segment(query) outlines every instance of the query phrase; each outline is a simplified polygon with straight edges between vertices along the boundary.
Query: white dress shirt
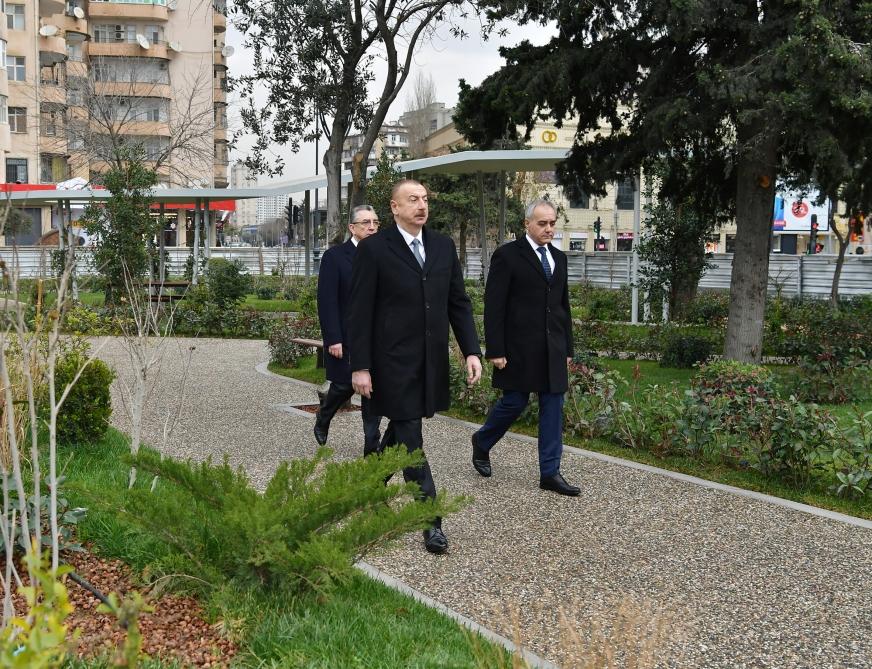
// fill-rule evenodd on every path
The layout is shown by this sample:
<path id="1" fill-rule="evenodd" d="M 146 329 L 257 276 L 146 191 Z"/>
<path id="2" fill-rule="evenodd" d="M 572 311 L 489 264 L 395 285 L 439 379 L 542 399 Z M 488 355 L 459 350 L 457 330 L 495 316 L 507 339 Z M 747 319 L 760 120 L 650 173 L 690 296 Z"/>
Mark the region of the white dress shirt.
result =
<path id="1" fill-rule="evenodd" d="M 426 254 L 423 242 L 423 238 L 422 231 L 419 231 L 418 235 L 414 236 L 404 230 L 401 226 L 397 225 L 397 228 L 403 237 L 410 251 L 414 252 L 412 245 L 413 240 L 417 239 L 419 242 L 418 249 L 423 260 L 426 260 Z"/>
<path id="2" fill-rule="evenodd" d="M 351 240 L 352 242 L 355 247 L 357 247 L 359 243 L 359 240 L 353 236 L 352 235 Z"/>
<path id="3" fill-rule="evenodd" d="M 527 240 L 533 249 L 535 253 L 537 258 L 541 261 L 541 255 L 538 250 L 541 246 L 531 238 L 529 234 L 524 234 Z M 552 276 L 555 268 L 555 262 L 548 246 L 549 245 L 545 245 L 546 255 L 551 270 Z"/>

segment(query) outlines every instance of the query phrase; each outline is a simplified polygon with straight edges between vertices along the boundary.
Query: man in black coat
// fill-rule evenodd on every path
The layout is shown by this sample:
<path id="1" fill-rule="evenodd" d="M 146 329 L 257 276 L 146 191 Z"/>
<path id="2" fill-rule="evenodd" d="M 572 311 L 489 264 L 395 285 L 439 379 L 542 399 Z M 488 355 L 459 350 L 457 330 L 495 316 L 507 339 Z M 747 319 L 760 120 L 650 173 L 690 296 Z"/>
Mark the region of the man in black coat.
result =
<path id="1" fill-rule="evenodd" d="M 540 488 L 571 496 L 579 495 L 581 489 L 566 482 L 560 472 L 562 449 L 562 408 L 568 385 L 567 366 L 573 355 L 572 325 L 568 292 L 567 256 L 551 245 L 556 221 L 556 210 L 548 200 L 536 200 L 527 207 L 524 224 L 526 235 L 497 249 L 492 258 L 485 291 L 485 329 L 486 357 L 494 364 L 493 387 L 503 389 L 503 395 L 492 408 L 485 423 L 472 437 L 472 460 L 474 468 L 483 476 L 491 477 L 490 451 L 526 407 L 531 392 L 537 393 L 539 402 L 539 426 L 538 437 Z"/>
<path id="2" fill-rule="evenodd" d="M 318 281 L 318 312 L 323 342 L 326 354 L 324 358 L 326 377 L 331 384 L 322 399 L 313 430 L 316 441 L 321 445 L 326 444 L 330 423 L 337 410 L 349 400 L 353 394 L 348 344 L 352 262 L 357 250 L 358 242 L 378 231 L 379 222 L 374 209 L 367 204 L 355 208 L 352 213 L 352 223 L 348 225 L 351 236 L 345 243 L 328 249 L 322 257 Z M 380 437 L 379 428 L 381 417 L 371 412 L 368 398 L 362 398 L 361 406 L 364 431 L 364 454 L 377 451 Z"/>
<path id="3" fill-rule="evenodd" d="M 404 444 L 410 452 L 423 448 L 422 419 L 449 407 L 449 323 L 466 360 L 467 382 L 476 383 L 481 375 L 480 350 L 470 301 L 465 291 L 460 264 L 453 240 L 425 228 L 428 215 L 427 191 L 419 182 L 407 179 L 396 183 L 391 194 L 391 209 L 397 225 L 361 242 L 353 263 L 351 305 L 351 351 L 352 382 L 355 390 L 371 400 L 372 411 L 391 419 L 381 447 Z M 426 461 L 422 466 L 404 470 L 404 479 L 419 483 L 422 497 L 435 497 L 436 491 L 429 465 Z M 432 527 L 424 532 L 425 549 L 433 553 L 444 553 L 449 543 L 441 528 L 441 519 L 436 518 Z"/>

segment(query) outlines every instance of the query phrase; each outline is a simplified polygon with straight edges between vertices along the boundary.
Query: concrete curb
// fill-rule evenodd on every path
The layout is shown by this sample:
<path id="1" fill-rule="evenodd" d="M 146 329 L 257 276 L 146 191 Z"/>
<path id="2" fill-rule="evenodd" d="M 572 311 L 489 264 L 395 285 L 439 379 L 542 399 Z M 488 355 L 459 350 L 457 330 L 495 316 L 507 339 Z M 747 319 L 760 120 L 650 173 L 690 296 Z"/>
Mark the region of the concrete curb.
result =
<path id="1" fill-rule="evenodd" d="M 559 669 L 558 665 L 552 663 L 527 650 L 520 648 L 511 640 L 477 623 L 471 619 L 435 600 L 371 565 L 362 561 L 357 563 L 356 567 L 372 578 L 392 588 L 409 596 L 423 604 L 439 611 L 450 618 L 493 643 L 505 647 L 509 652 L 520 654 L 529 667 L 539 669 Z"/>

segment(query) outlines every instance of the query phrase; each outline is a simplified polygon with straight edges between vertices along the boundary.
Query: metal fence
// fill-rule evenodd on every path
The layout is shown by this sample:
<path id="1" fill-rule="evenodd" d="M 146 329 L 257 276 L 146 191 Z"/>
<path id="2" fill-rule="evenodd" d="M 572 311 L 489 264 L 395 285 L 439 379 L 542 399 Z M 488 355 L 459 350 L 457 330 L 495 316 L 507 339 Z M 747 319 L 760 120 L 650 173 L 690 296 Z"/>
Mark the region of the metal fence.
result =
<path id="1" fill-rule="evenodd" d="M 771 293 L 780 289 L 785 296 L 829 296 L 836 260 L 834 255 L 802 256 L 771 254 L 769 269 L 769 288 Z M 631 283 L 632 254 L 628 252 L 606 252 L 598 253 L 568 252 L 570 283 L 588 282 L 598 286 L 617 288 Z M 301 248 L 246 248 L 212 248 L 210 256 L 242 261 L 252 274 L 305 275 L 305 251 Z M 16 272 L 22 277 L 50 276 L 52 247 L 0 247 L 0 256 L 9 272 Z M 872 257 L 850 255 L 845 258 L 840 281 L 840 295 L 872 294 Z M 704 274 L 699 287 L 710 289 L 729 289 L 733 254 L 715 254 L 712 259 L 713 267 Z M 183 248 L 167 248 L 167 274 L 182 275 L 191 250 Z M 463 270 L 467 278 L 481 277 L 481 255 L 479 249 L 467 249 Z M 85 249 L 77 249 L 77 271 L 82 274 L 94 273 L 91 253 Z M 312 253 L 311 272 L 317 273 L 319 253 Z"/>

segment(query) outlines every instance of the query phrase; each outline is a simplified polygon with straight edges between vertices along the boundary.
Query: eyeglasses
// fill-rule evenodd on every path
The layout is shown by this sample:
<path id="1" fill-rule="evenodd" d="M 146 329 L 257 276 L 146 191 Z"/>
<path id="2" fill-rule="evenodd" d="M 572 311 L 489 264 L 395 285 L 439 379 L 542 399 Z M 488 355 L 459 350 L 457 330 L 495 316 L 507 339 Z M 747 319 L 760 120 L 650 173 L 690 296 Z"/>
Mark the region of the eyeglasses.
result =
<path id="1" fill-rule="evenodd" d="M 365 220 L 359 220 L 354 222 L 354 224 L 366 227 L 371 225 L 377 228 L 380 224 L 378 219 L 372 219 L 368 220 L 364 219 Z"/>

